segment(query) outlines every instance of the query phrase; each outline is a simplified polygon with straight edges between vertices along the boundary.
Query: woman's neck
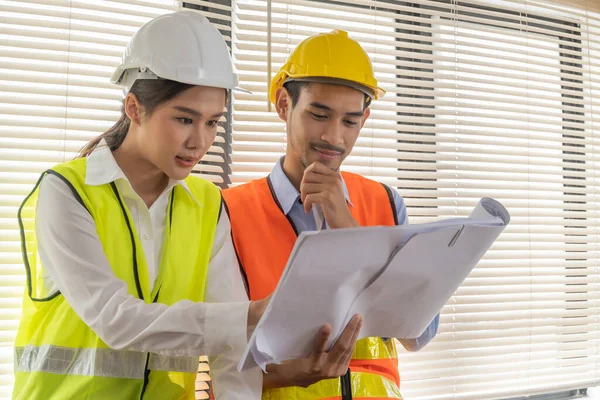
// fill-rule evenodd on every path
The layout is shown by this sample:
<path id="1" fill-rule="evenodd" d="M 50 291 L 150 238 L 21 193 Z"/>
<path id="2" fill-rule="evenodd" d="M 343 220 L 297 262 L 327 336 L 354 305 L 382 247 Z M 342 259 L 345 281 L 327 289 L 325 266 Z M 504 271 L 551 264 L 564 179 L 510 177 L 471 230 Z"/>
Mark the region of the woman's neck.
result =
<path id="1" fill-rule="evenodd" d="M 119 148 L 112 153 L 116 161 L 119 166 L 129 181 L 133 189 L 142 199 L 149 209 L 168 185 L 169 179 L 167 175 L 142 156 L 130 140 L 126 138 Z"/>

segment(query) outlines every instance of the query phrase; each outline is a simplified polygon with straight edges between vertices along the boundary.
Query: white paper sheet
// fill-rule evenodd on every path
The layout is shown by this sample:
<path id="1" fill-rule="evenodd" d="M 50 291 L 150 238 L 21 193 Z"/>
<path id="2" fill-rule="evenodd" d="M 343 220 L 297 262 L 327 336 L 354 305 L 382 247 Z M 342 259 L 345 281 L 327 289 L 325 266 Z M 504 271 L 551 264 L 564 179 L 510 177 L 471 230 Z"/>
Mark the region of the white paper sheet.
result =
<path id="1" fill-rule="evenodd" d="M 369 227 L 302 233 L 297 240 L 273 297 L 251 338 L 238 368 L 242 370 L 256 364 L 264 369 L 268 364 L 310 355 L 315 335 L 322 325 L 329 323 L 333 328 L 328 346 L 332 346 L 355 313 L 362 314 L 364 322 L 359 337 L 374 336 L 404 338 L 419 337 L 429 324 L 508 224 L 511 217 L 501 203 L 489 198 L 483 198 L 473 210 L 469 218 L 448 219 L 429 223 L 390 227 Z"/>

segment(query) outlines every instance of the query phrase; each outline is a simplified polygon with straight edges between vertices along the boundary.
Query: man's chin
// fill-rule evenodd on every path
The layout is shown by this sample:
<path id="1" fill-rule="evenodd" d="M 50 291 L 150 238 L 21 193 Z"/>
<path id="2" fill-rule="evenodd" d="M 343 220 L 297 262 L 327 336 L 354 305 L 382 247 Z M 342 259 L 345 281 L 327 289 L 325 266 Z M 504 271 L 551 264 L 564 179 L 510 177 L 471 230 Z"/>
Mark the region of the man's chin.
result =
<path id="1" fill-rule="evenodd" d="M 336 159 L 328 159 L 317 156 L 313 157 L 310 157 L 309 160 L 310 160 L 305 167 L 305 168 L 317 161 L 334 171 L 338 171 L 340 168 L 342 161 L 340 158 Z"/>

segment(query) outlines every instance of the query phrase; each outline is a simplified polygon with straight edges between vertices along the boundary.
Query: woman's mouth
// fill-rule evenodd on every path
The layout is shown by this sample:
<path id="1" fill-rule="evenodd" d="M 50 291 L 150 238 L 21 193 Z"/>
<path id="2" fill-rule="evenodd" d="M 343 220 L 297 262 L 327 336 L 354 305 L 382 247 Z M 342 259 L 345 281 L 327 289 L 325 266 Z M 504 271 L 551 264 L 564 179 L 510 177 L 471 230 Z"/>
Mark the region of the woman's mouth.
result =
<path id="1" fill-rule="evenodd" d="M 197 164 L 198 160 L 197 158 L 193 157 L 188 157 L 176 156 L 175 159 L 177 164 L 181 166 L 186 168 L 190 168 Z"/>

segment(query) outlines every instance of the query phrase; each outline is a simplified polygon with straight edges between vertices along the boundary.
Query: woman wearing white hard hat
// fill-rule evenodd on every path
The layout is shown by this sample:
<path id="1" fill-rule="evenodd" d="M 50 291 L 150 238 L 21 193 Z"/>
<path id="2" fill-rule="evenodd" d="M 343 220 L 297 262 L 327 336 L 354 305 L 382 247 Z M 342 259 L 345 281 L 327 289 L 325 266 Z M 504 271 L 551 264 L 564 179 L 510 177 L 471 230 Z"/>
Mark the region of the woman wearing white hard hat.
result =
<path id="1" fill-rule="evenodd" d="M 101 399 L 192 399 L 199 355 L 212 355 L 213 380 L 217 394 L 228 399 L 260 398 L 261 370 L 241 374 L 233 370 L 246 344 L 248 327 L 255 325 L 266 307 L 266 301 L 249 302 L 231 244 L 229 218 L 222 208 L 220 191 L 212 184 L 189 174 L 212 144 L 230 89 L 236 89 L 237 81 L 225 41 L 205 17 L 189 10 L 159 17 L 144 25 L 133 37 L 111 81 L 123 86 L 126 93 L 121 117 L 115 125 L 84 148 L 81 157 L 46 170 L 19 210 L 24 264 L 27 271 L 27 288 L 23 303 L 23 313 L 15 345 L 15 385 L 13 398 L 30 400 Z"/>

